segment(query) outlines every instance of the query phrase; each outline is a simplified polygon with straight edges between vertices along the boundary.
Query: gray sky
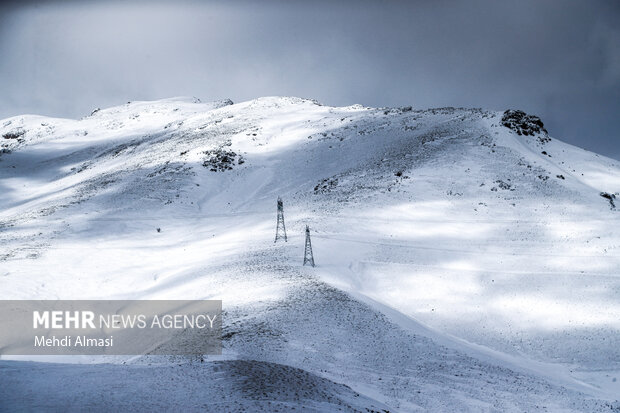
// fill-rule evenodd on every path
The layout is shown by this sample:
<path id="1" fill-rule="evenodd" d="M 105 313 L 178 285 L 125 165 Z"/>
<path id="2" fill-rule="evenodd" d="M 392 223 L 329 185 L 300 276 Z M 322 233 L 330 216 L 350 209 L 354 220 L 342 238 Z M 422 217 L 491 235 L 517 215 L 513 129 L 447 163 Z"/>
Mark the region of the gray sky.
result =
<path id="1" fill-rule="evenodd" d="M 229 98 L 237 102 L 262 96 L 287 95 L 314 98 L 328 105 L 364 104 L 370 106 L 412 105 L 417 108 L 444 106 L 480 107 L 494 109 L 518 108 L 541 116 L 552 136 L 620 160 L 620 1 L 446 1 L 268 1 L 153 2 L 130 1 L 17 2 L 0 4 L 0 118 L 26 113 L 78 118 L 95 108 L 116 105 L 131 100 L 146 100 L 183 95 L 195 96 L 205 100 Z"/>

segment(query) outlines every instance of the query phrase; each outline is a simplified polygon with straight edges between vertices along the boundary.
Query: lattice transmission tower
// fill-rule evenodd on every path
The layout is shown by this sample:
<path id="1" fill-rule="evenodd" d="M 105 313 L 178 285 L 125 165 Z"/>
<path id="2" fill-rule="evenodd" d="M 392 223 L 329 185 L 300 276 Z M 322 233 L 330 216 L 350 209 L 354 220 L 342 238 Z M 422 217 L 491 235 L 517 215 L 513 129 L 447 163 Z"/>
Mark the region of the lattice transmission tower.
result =
<path id="1" fill-rule="evenodd" d="M 306 226 L 306 230 L 305 247 L 304 256 L 303 267 L 307 264 L 309 264 L 313 267 L 315 267 L 315 263 L 314 261 L 311 243 L 310 232 L 309 226 L 307 224 Z"/>
<path id="2" fill-rule="evenodd" d="M 279 239 L 283 238 L 285 242 L 287 242 L 287 238 L 283 210 L 283 203 L 282 199 L 278 196 L 277 203 L 277 220 L 276 233 L 274 243 Z"/>

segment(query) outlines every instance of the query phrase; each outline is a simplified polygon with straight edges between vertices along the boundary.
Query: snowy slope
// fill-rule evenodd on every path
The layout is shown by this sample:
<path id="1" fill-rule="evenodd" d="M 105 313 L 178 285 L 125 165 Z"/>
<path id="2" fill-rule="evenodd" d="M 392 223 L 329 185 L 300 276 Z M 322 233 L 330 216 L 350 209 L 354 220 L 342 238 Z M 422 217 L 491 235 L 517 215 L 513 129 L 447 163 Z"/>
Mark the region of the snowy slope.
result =
<path id="1" fill-rule="evenodd" d="M 250 409 L 261 398 L 276 399 L 318 410 L 357 409 L 476 411 L 607 411 L 620 405 L 620 238 L 618 213 L 601 193 L 620 193 L 620 163 L 540 135 L 519 135 L 501 124 L 502 112 L 447 108 L 418 111 L 404 108 L 327 107 L 306 99 L 272 97 L 235 104 L 229 101 L 206 103 L 184 98 L 134 103 L 99 111 L 78 121 L 25 115 L 0 121 L 0 145 L 0 251 L 0 299 L 110 298 L 119 299 L 223 299 L 225 312 L 225 356 L 202 363 L 157 358 L 159 381 L 167 377 L 170 365 L 192 372 L 235 369 L 239 360 L 255 363 L 263 381 L 278 375 L 264 372 L 275 370 L 314 382 L 322 391 L 307 397 L 289 394 L 291 380 L 274 380 L 268 397 L 241 390 L 248 384 L 219 373 L 217 386 L 240 389 L 225 405 L 230 411 L 237 402 Z M 33 375 L 71 384 L 78 368 L 112 381 L 123 368 L 129 389 L 145 374 L 142 368 L 152 357 L 127 360 L 94 358 L 44 359 L 48 361 L 131 363 L 83 367 L 2 361 L 0 366 L 16 379 L 2 379 L 3 397 L 34 387 Z M 273 244 L 276 196 L 284 198 L 289 242 Z M 301 267 L 304 225 L 311 226 L 317 268 Z M 76 399 L 75 390 L 63 390 L 56 401 Z M 50 398 L 27 391 L 34 406 Z M 197 378 L 180 374 L 184 386 L 195 386 Z"/>

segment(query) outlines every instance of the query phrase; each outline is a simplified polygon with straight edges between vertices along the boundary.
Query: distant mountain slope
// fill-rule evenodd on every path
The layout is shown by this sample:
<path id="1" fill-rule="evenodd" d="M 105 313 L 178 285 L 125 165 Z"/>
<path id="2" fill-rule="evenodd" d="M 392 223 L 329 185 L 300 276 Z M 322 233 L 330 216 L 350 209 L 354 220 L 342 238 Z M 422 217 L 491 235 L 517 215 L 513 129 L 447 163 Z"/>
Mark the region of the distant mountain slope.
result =
<path id="1" fill-rule="evenodd" d="M 343 383 L 369 398 L 360 405 L 383 404 L 394 410 L 526 411 L 609 411 L 620 393 L 620 238 L 616 196 L 620 191 L 620 162 L 571 146 L 549 136 L 534 118 L 523 114 L 449 108 L 415 110 L 408 108 L 327 107 L 303 98 L 271 97 L 235 104 L 229 101 L 202 103 L 191 97 L 129 103 L 73 120 L 26 115 L 0 120 L 0 297 L 4 299 L 105 298 L 219 298 L 225 303 L 225 358 L 287 365 L 330 380 L 320 383 Z M 283 197 L 290 242 L 273 244 L 276 197 Z M 311 226 L 317 268 L 302 268 L 304 225 Z M 332 396 L 349 400 L 350 394 L 337 388 Z M 64 365 L 49 374 L 67 374 Z M 120 360 L 88 359 L 93 362 Z"/>

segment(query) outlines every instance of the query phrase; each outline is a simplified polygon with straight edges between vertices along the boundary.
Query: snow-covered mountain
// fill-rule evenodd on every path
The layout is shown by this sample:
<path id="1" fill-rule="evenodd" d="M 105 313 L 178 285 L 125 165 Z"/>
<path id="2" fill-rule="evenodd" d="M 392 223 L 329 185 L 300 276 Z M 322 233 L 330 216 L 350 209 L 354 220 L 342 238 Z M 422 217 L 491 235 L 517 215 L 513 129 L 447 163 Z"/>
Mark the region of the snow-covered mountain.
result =
<path id="1" fill-rule="evenodd" d="M 27 115 L 0 120 L 0 299 L 222 299 L 224 310 L 224 355 L 200 361 L 165 357 L 38 359 L 82 364 L 44 364 L 30 361 L 0 360 L 0 397 L 7 407 L 74 406 L 149 409 L 167 405 L 235 411 L 308 409 L 318 411 L 620 411 L 620 217 L 615 204 L 620 188 L 620 163 L 550 138 L 539 119 L 516 111 L 506 112 L 448 108 L 421 110 L 406 108 L 329 107 L 300 98 L 268 97 L 237 104 L 227 101 L 206 103 L 184 98 L 129 103 L 74 120 Z M 283 197 L 289 241 L 274 243 L 277 196 Z M 305 224 L 310 225 L 317 268 L 302 267 Z M 114 397 L 105 389 L 114 385 Z"/>

